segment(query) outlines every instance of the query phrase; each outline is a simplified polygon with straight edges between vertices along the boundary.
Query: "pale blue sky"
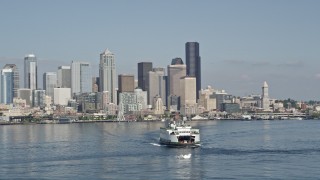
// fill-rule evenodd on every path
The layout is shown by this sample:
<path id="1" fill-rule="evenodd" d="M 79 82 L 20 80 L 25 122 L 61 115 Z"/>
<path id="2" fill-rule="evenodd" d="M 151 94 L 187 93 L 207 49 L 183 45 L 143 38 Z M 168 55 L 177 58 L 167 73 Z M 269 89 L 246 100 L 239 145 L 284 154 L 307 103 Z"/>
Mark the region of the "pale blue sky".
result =
<path id="1" fill-rule="evenodd" d="M 185 42 L 196 41 L 200 43 L 200 53 L 202 60 L 202 81 L 203 87 L 210 85 L 218 89 L 224 89 L 231 94 L 242 96 L 261 93 L 261 87 L 264 81 L 268 81 L 270 97 L 283 99 L 289 97 L 299 100 L 320 99 L 320 1 L 302 0 L 298 1 L 290 0 L 253 0 L 249 1 L 239 0 L 204 1 L 176 0 L 154 1 L 150 0 L 104 1 L 59 0 L 51 1 L 43 0 L 33 1 L 1 0 L 0 5 L 0 64 L 1 68 L 5 63 L 17 63 L 22 70 L 23 58 L 26 54 L 33 53 L 39 58 L 39 80 L 42 81 L 42 74 L 46 71 L 56 71 L 59 65 L 69 65 L 72 60 L 81 60 L 90 62 L 93 66 L 93 75 L 98 73 L 99 54 L 107 48 L 115 54 L 118 73 L 136 74 L 138 61 L 152 61 L 156 67 L 165 67 L 170 63 L 172 58 L 181 57 L 185 62 L 185 54 L 184 50 Z"/>

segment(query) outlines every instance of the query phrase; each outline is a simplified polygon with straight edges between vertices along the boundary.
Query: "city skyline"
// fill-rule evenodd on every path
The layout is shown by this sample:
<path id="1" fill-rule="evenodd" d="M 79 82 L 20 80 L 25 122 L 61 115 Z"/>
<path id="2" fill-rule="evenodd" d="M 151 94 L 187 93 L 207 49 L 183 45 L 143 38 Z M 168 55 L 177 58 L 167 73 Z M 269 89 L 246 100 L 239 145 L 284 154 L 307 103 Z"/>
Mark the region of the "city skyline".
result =
<path id="1" fill-rule="evenodd" d="M 1 37 L 0 54 L 0 62 L 2 66 L 6 64 L 17 64 L 22 80 L 23 58 L 26 54 L 35 53 L 38 63 L 38 78 L 45 72 L 57 71 L 58 66 L 69 65 L 72 60 L 76 59 L 91 62 L 93 71 L 93 76 L 97 76 L 99 60 L 99 54 L 103 49 L 108 48 L 117 56 L 117 74 L 127 73 L 134 74 L 137 79 L 137 62 L 153 62 L 155 67 L 166 67 L 174 57 L 181 57 L 185 63 L 184 50 L 184 43 L 192 41 L 199 42 L 201 47 L 202 79 L 202 89 L 209 85 L 217 89 L 223 89 L 232 94 L 239 96 L 261 93 L 261 82 L 267 81 L 271 88 L 268 96 L 280 99 L 292 98 L 299 100 L 319 100 L 318 92 L 320 88 L 319 54 L 317 50 L 319 46 L 319 13 L 317 9 L 320 3 L 316 1 L 268 1 L 264 2 L 246 1 L 233 1 L 229 2 L 219 1 L 204 1 L 200 3 L 190 1 L 160 2 L 139 1 L 135 2 L 107 2 L 112 8 L 111 12 L 100 11 L 104 3 L 80 2 L 75 5 L 74 1 L 65 2 L 61 1 L 50 2 L 32 1 L 35 3 L 12 1 L 2 2 L 0 9 L 1 19 L 3 27 L 2 31 L 6 36 Z M 27 14 L 22 14 L 24 8 L 34 8 L 38 10 Z M 99 24 L 103 20 L 113 25 L 111 29 L 108 25 Z M 21 29 L 25 25 L 31 25 L 31 29 Z M 83 10 L 88 8 L 89 14 L 82 14 Z M 194 26 L 189 28 L 189 21 L 193 22 Z M 40 78 L 37 87 L 42 87 Z M 196 13 L 188 14 L 193 8 Z M 98 22 L 100 29 L 94 28 Z M 185 11 L 176 11 L 182 7 Z M 140 11 L 143 6 L 147 11 Z M 71 7 L 73 12 L 68 14 Z M 60 14 L 55 14 L 59 10 Z M 164 7 L 167 11 L 163 12 Z"/>

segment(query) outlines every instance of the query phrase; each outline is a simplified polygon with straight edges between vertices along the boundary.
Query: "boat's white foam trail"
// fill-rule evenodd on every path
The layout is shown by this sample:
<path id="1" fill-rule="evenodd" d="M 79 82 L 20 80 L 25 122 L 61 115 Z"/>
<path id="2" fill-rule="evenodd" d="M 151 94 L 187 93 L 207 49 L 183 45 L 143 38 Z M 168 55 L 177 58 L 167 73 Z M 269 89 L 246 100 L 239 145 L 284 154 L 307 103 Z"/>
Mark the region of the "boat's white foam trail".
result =
<path id="1" fill-rule="evenodd" d="M 162 146 L 160 144 L 154 143 L 149 143 L 152 145 L 157 146 Z"/>
<path id="2" fill-rule="evenodd" d="M 190 159 L 191 158 L 191 154 L 186 154 L 184 155 L 182 154 L 176 157 L 179 159 Z"/>

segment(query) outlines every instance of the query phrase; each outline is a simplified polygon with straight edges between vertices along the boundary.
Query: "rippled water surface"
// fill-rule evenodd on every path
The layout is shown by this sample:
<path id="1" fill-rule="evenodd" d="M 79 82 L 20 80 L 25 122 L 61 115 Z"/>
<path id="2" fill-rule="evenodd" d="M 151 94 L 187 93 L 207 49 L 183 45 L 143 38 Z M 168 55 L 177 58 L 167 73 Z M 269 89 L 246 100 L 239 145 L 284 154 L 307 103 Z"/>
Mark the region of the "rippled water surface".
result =
<path id="1" fill-rule="evenodd" d="M 195 127 L 200 128 L 202 145 L 200 148 L 190 149 L 181 148 L 177 149 L 158 145 L 159 129 L 164 124 L 160 122 L 110 123 L 75 124 L 33 125 L 0 126 L 0 179 L 111 179 L 316 179 L 320 177 L 320 121 L 313 121 L 309 120 L 299 121 L 212 121 L 190 122 Z M 180 157 L 188 154 L 192 154 L 188 160 Z"/>

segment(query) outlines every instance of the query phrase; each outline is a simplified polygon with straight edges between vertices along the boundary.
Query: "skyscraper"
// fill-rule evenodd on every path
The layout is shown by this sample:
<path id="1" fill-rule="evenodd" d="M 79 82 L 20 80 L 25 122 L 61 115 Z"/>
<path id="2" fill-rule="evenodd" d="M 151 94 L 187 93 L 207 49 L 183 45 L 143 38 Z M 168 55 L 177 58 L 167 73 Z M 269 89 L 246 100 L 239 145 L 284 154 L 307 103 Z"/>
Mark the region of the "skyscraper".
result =
<path id="1" fill-rule="evenodd" d="M 189 77 L 187 76 L 180 79 L 180 86 L 181 90 L 180 99 L 180 110 L 181 114 L 186 115 L 195 114 L 196 109 L 197 105 L 196 100 L 196 78 L 194 77 Z"/>
<path id="2" fill-rule="evenodd" d="M 45 107 L 46 98 L 46 94 L 45 90 L 33 90 L 32 93 L 33 94 L 32 97 L 32 106 L 35 107 Z"/>
<path id="3" fill-rule="evenodd" d="M 37 80 L 37 60 L 35 55 L 34 54 L 30 54 L 26 56 L 25 55 L 24 62 L 24 87 L 32 90 L 37 89 L 38 85 Z"/>
<path id="4" fill-rule="evenodd" d="M 178 57 L 173 59 L 172 60 L 171 65 L 183 65 L 184 64 L 182 59 Z"/>
<path id="5" fill-rule="evenodd" d="M 71 88 L 71 67 L 69 66 L 60 66 L 58 67 L 57 76 L 57 87 L 64 88 Z"/>
<path id="6" fill-rule="evenodd" d="M 201 60 L 199 50 L 199 43 L 197 42 L 188 42 L 185 44 L 186 56 L 187 75 L 188 76 L 195 77 L 196 79 L 196 96 L 198 100 L 199 98 L 199 92 L 201 89 Z"/>
<path id="7" fill-rule="evenodd" d="M 124 92 L 134 92 L 134 75 L 123 74 L 119 74 L 121 75 L 118 75 L 118 91 L 119 93 Z"/>
<path id="8" fill-rule="evenodd" d="M 108 92 L 110 93 L 108 93 L 110 101 L 115 104 L 117 103 L 116 88 L 116 73 L 115 58 L 114 54 L 107 49 L 102 53 L 100 55 L 99 74 L 100 81 L 99 86 L 99 92 L 109 91 Z"/>
<path id="9" fill-rule="evenodd" d="M 57 86 L 57 73 L 55 72 L 47 72 L 43 74 L 43 88 L 45 91 L 46 95 L 51 97 L 53 101 L 54 97 L 54 88 L 58 87 Z"/>
<path id="10" fill-rule="evenodd" d="M 152 67 L 152 62 L 141 62 L 139 63 L 138 64 L 138 87 L 142 89 L 144 91 L 149 91 L 149 82 L 148 78 L 149 74 L 148 75 L 149 71 L 152 71 L 153 65 Z"/>
<path id="11" fill-rule="evenodd" d="M 91 92 L 92 88 L 92 80 L 91 67 L 89 63 L 85 62 L 76 61 L 72 61 L 71 68 L 71 84 L 72 84 L 71 88 L 72 94 L 75 93 L 86 93 Z"/>
<path id="12" fill-rule="evenodd" d="M 153 68 L 153 70 L 151 71 L 149 71 L 149 91 L 148 96 L 149 102 L 147 102 L 151 105 L 154 105 L 154 101 L 153 103 L 155 97 L 160 97 L 162 100 L 162 102 L 165 106 L 166 98 L 166 82 L 165 69 L 163 68 Z"/>
<path id="13" fill-rule="evenodd" d="M 181 101 L 181 107 L 183 106 L 192 105 L 196 104 L 196 78 L 194 77 L 189 77 L 187 76 L 180 79 L 181 89 L 181 98 L 180 103 Z"/>
<path id="14" fill-rule="evenodd" d="M 262 100 L 261 98 L 262 103 L 261 104 L 263 109 L 267 111 L 270 110 L 270 102 L 268 92 L 268 85 L 266 81 L 264 81 L 264 83 L 262 87 Z"/>
<path id="15" fill-rule="evenodd" d="M 13 97 L 18 97 L 18 90 L 20 87 L 20 83 L 19 72 L 18 67 L 14 64 L 6 64 L 3 69 L 12 69 L 13 73 L 13 89 L 14 93 Z"/>
<path id="16" fill-rule="evenodd" d="M 119 104 L 119 94 L 125 92 L 134 92 L 134 75 L 121 74 L 119 75 L 118 76 L 118 84 L 117 99 L 118 97 L 117 101 Z"/>
<path id="17" fill-rule="evenodd" d="M 173 95 L 180 96 L 180 78 L 185 77 L 186 75 L 186 65 L 184 65 L 182 59 L 180 58 L 175 58 L 174 60 L 173 58 L 171 65 L 168 65 L 167 70 L 168 68 L 168 73 L 169 95 Z"/>
<path id="18" fill-rule="evenodd" d="M 0 103 L 9 104 L 11 104 L 13 101 L 14 91 L 13 87 L 14 83 L 14 73 L 12 69 L 3 69 L 1 70 L 0 79 Z"/>

